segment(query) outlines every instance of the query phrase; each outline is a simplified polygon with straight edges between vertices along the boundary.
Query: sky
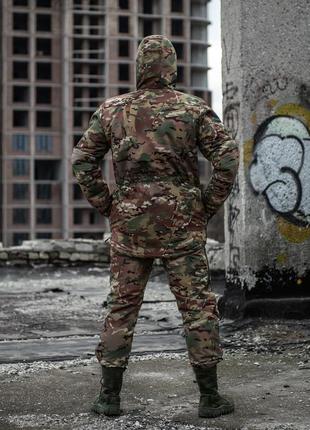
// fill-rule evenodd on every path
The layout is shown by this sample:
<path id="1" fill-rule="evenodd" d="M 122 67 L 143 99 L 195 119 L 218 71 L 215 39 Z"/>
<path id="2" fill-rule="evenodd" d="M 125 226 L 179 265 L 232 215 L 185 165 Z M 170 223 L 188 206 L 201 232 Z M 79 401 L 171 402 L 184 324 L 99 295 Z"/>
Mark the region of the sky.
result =
<path id="1" fill-rule="evenodd" d="M 211 23 L 208 28 L 208 40 L 211 46 L 208 50 L 208 62 L 210 69 L 208 75 L 209 84 L 209 88 L 212 92 L 212 108 L 222 120 L 222 90 L 221 67 L 221 37 L 220 24 L 221 20 L 220 13 L 220 0 L 212 0 L 208 5 L 209 21 L 210 19 Z"/>

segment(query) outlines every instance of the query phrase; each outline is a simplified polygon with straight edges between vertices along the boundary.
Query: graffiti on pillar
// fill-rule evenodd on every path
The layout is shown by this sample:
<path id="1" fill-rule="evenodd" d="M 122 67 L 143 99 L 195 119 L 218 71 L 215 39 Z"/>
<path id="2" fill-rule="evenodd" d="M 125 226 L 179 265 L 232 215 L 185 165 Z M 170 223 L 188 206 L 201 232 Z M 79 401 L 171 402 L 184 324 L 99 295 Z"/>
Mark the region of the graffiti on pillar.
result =
<path id="1" fill-rule="evenodd" d="M 243 99 L 249 105 L 251 110 L 256 110 L 258 104 L 263 101 L 269 102 L 278 98 L 283 91 L 287 91 L 290 86 L 292 93 L 297 94 L 301 104 L 309 109 L 310 103 L 310 90 L 309 86 L 303 82 L 297 77 L 289 76 L 279 73 L 266 77 L 266 70 L 262 71 L 255 71 L 254 75 L 250 73 L 245 77 L 243 85 Z"/>
<path id="2" fill-rule="evenodd" d="M 265 71 L 262 73 L 257 73 L 253 76 L 249 75 L 246 79 L 244 85 L 244 100 L 250 104 L 251 109 L 255 109 L 258 103 L 263 100 L 267 100 L 274 96 L 280 92 L 286 90 L 289 82 L 288 76 L 282 75 L 272 76 L 268 78 L 265 78 Z"/>
<path id="3" fill-rule="evenodd" d="M 226 70 L 227 74 L 229 74 L 231 69 L 231 64 L 233 56 L 234 43 L 233 34 L 231 36 L 230 43 L 230 47 L 228 47 L 227 40 L 224 36 L 223 41 L 223 47 L 225 62 Z"/>
<path id="4" fill-rule="evenodd" d="M 225 125 L 230 132 L 233 138 L 235 139 L 237 135 L 239 127 L 239 113 L 240 103 L 238 99 L 238 95 L 239 89 L 232 81 L 228 81 L 225 85 L 225 90 L 224 88 L 223 96 L 225 104 L 223 115 L 223 120 Z"/>
<path id="5" fill-rule="evenodd" d="M 240 248 L 237 244 L 235 239 L 237 234 L 236 229 L 236 224 L 240 214 L 240 210 L 236 204 L 238 195 L 240 190 L 238 176 L 235 181 L 230 195 L 228 199 L 228 217 L 227 224 L 228 222 L 229 240 L 229 267 L 237 272 L 239 271 L 240 267 Z"/>
<path id="6" fill-rule="evenodd" d="M 249 169 L 249 178 L 254 191 L 264 196 L 272 210 L 293 224 L 306 227 L 310 225 L 310 132 L 304 121 L 299 117 L 287 115 L 275 115 L 270 117 L 259 126 L 254 137 L 254 148 L 253 157 Z"/>

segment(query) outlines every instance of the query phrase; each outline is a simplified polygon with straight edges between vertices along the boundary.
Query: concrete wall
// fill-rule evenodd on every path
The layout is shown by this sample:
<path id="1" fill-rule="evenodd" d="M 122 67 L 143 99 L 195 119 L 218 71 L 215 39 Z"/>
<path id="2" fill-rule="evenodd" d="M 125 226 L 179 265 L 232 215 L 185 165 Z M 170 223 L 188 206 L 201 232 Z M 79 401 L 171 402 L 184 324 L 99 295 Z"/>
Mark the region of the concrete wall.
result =
<path id="1" fill-rule="evenodd" d="M 256 1 L 222 0 L 223 98 L 224 122 L 239 142 L 241 157 L 239 175 L 230 197 L 226 203 L 225 232 L 225 255 L 227 275 L 227 286 L 226 297 L 232 308 L 240 308 L 244 299 L 268 296 L 310 295 L 309 269 L 310 253 L 310 112 L 309 35 L 308 20 L 310 12 L 310 3 L 306 0 Z M 229 296 L 236 298 L 230 302 Z"/>

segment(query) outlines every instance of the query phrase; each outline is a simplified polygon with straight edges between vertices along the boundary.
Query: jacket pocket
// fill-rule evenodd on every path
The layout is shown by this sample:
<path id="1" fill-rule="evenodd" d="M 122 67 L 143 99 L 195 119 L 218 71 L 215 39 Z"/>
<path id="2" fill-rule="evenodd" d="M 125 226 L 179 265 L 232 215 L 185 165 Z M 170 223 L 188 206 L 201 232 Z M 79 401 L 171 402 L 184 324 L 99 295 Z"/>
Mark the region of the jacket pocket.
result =
<path id="1" fill-rule="evenodd" d="M 174 192 L 177 196 L 177 204 L 175 220 L 175 228 L 186 228 L 190 224 L 194 224 L 198 226 L 203 225 L 204 221 L 204 210 L 202 200 L 201 189 L 197 187 L 190 184 L 185 184 L 175 187 Z"/>

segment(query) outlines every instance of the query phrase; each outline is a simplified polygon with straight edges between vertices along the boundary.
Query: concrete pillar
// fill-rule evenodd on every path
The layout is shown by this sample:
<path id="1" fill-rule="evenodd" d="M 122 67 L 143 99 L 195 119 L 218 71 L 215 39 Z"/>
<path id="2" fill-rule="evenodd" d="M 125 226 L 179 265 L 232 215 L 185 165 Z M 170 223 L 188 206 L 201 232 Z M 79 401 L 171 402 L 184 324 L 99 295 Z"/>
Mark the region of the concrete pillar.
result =
<path id="1" fill-rule="evenodd" d="M 309 72 L 310 46 L 309 25 L 310 5 L 309 0 L 246 0 L 222 0 L 222 34 L 223 114 L 224 122 L 239 143 L 241 156 L 238 179 L 226 204 L 225 227 L 225 254 L 227 277 L 227 286 L 224 297 L 225 314 L 232 317 L 240 314 L 247 300 L 259 297 L 310 296 L 309 264 L 310 260 L 310 102 L 310 76 Z"/>

